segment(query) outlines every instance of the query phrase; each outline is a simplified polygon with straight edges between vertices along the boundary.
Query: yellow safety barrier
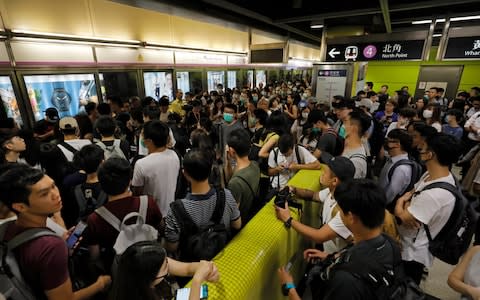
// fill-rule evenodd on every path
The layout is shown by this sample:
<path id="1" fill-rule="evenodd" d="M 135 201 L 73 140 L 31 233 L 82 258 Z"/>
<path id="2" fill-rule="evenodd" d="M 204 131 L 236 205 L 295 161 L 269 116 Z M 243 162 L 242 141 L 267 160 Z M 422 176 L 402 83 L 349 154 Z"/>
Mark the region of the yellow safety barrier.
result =
<path id="1" fill-rule="evenodd" d="M 287 230 L 282 223 L 276 219 L 272 198 L 257 214 L 213 260 L 219 269 L 220 279 L 218 283 L 208 283 L 209 299 L 234 300 L 255 300 L 266 299 L 270 300 L 283 299 L 277 274 L 277 270 L 280 266 L 284 266 L 295 254 L 296 258 L 290 271 L 296 279 L 300 278 L 302 268 L 303 252 L 306 242 L 293 229 Z M 289 185 L 316 191 L 320 190 L 319 180 L 322 170 L 301 170 L 289 181 Z M 308 201 L 301 201 L 304 206 L 304 212 L 302 216 L 302 223 L 311 224 L 313 220 L 318 219 L 319 204 Z M 298 220 L 299 216 L 296 210 L 292 208 L 292 216 Z"/>

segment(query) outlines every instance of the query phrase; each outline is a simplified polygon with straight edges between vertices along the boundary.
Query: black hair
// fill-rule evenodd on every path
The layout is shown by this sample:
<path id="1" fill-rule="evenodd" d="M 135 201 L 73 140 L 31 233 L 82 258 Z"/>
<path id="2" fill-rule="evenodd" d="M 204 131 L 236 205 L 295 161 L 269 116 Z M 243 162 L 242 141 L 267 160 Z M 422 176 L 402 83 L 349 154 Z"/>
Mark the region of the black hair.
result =
<path id="1" fill-rule="evenodd" d="M 89 115 L 96 110 L 97 106 L 98 105 L 94 102 L 88 102 L 85 106 L 85 110 L 87 115 Z"/>
<path id="2" fill-rule="evenodd" d="M 130 300 L 134 299 L 153 300 L 157 299 L 154 290 L 151 285 L 158 275 L 159 271 L 167 258 L 165 249 L 156 241 L 142 241 L 129 246 L 121 256 L 119 260 L 117 276 L 113 284 L 112 291 L 112 299 L 121 300 Z"/>
<path id="3" fill-rule="evenodd" d="M 420 133 L 420 134 L 423 138 L 427 138 L 434 135 L 439 132 L 436 129 L 431 126 L 427 125 L 428 124 L 418 122 L 413 125 L 414 126 L 414 130 Z"/>
<path id="4" fill-rule="evenodd" d="M 472 96 L 474 97 L 470 97 L 469 101 L 471 102 L 469 103 L 473 103 L 475 101 L 480 101 L 480 96 Z"/>
<path id="5" fill-rule="evenodd" d="M 162 96 L 159 101 L 159 106 L 169 106 L 170 102 L 169 101 L 168 96 Z"/>
<path id="6" fill-rule="evenodd" d="M 387 136 L 388 138 L 398 140 L 400 143 L 402 150 L 406 152 L 410 153 L 412 149 L 413 139 L 408 133 L 406 130 L 397 128 L 390 131 Z"/>
<path id="7" fill-rule="evenodd" d="M 169 130 L 168 126 L 164 123 L 158 120 L 154 120 L 148 122 L 144 124 L 143 132 L 144 136 L 144 139 L 148 139 L 152 140 L 153 144 L 158 148 L 166 146 L 168 142 L 169 134 Z"/>
<path id="8" fill-rule="evenodd" d="M 131 175 L 131 169 L 130 164 L 128 160 L 122 158 L 112 157 L 107 160 L 99 167 L 97 172 L 99 181 L 103 190 L 109 195 L 113 196 L 118 195 L 124 193 L 127 189 L 130 183 Z"/>
<path id="9" fill-rule="evenodd" d="M 14 211 L 12 207 L 13 203 L 23 203 L 29 206 L 29 197 L 31 193 L 31 186 L 34 185 L 42 179 L 46 175 L 40 170 L 29 166 L 25 164 L 6 164 L 0 167 L 0 199 L 9 209 Z"/>
<path id="10" fill-rule="evenodd" d="M 325 124 L 328 124 L 328 120 L 323 111 L 317 109 L 313 109 L 309 114 L 307 123 L 314 124 L 315 124 L 319 121 Z"/>
<path id="11" fill-rule="evenodd" d="M 141 105 L 143 107 L 149 106 L 153 103 L 156 103 L 156 100 L 152 97 L 148 96 L 143 99 L 142 98 Z"/>
<path id="12" fill-rule="evenodd" d="M 370 91 L 366 93 L 366 97 L 369 98 L 373 97 L 371 96 L 376 96 L 377 94 L 377 93 L 373 91 Z"/>
<path id="13" fill-rule="evenodd" d="M 366 85 L 370 87 L 371 88 L 373 88 L 374 85 L 373 82 L 366 82 Z"/>
<path id="14" fill-rule="evenodd" d="M 383 224 L 385 215 L 385 208 L 386 198 L 385 193 L 374 181 L 367 179 L 354 179 L 347 181 L 342 181 L 335 190 L 334 197 L 344 214 L 350 212 L 359 218 L 362 224 L 366 227 L 372 229 L 378 228 Z"/>
<path id="15" fill-rule="evenodd" d="M 245 129 L 237 129 L 233 131 L 232 131 L 228 137 L 227 138 L 227 145 L 235 150 L 235 151 L 239 157 L 243 157 L 248 156 L 251 146 L 250 141 L 250 137 L 248 133 Z"/>
<path id="16" fill-rule="evenodd" d="M 263 126 L 265 126 L 267 122 L 268 117 L 268 113 L 265 110 L 261 109 L 255 109 L 253 113 L 258 122 Z"/>
<path id="17" fill-rule="evenodd" d="M 238 110 L 237 105 L 236 105 L 232 103 L 227 103 L 224 105 L 224 109 L 227 108 L 231 109 L 235 112 L 233 113 L 237 113 Z"/>
<path id="18" fill-rule="evenodd" d="M 435 132 L 435 134 L 427 137 L 426 140 L 427 148 L 433 152 L 434 152 L 440 165 L 445 166 L 450 166 L 454 163 L 458 161 L 458 159 L 462 153 L 462 146 L 459 140 L 453 136 L 448 134 Z"/>
<path id="19" fill-rule="evenodd" d="M 287 133 L 282 135 L 281 135 L 278 141 L 278 145 L 279 151 L 283 154 L 287 153 L 290 149 L 293 149 L 294 145 L 294 140 L 293 136 L 289 133 Z"/>
<path id="20" fill-rule="evenodd" d="M 158 120 L 160 116 L 160 111 L 158 107 L 147 106 L 143 108 L 143 115 L 149 118 L 149 120 Z"/>
<path id="21" fill-rule="evenodd" d="M 212 140 L 211 138 L 206 130 L 197 128 L 197 129 L 193 130 L 190 135 L 191 143 L 192 148 L 201 149 L 207 151 L 213 151 L 214 147 L 213 146 Z"/>
<path id="22" fill-rule="evenodd" d="M 356 96 L 359 97 L 361 95 L 366 95 L 366 92 L 362 90 L 361 90 L 357 92 Z"/>
<path id="23" fill-rule="evenodd" d="M 191 151 L 187 152 L 184 158 L 183 162 L 183 166 L 185 173 L 195 181 L 203 181 L 208 180 L 211 172 L 213 162 L 210 154 L 200 149 L 192 149 Z"/>
<path id="24" fill-rule="evenodd" d="M 289 123 L 287 118 L 286 115 L 281 112 L 282 111 L 276 110 L 278 111 L 273 111 L 270 116 L 267 120 L 266 128 L 269 130 L 274 132 L 278 134 L 278 135 L 282 135 L 289 132 L 289 129 L 287 125 Z"/>
<path id="25" fill-rule="evenodd" d="M 117 126 L 115 121 L 112 117 L 108 116 L 102 116 L 97 119 L 95 123 L 95 127 L 100 134 L 101 135 L 105 137 L 110 137 L 114 135 Z"/>
<path id="26" fill-rule="evenodd" d="M 115 96 L 107 96 L 107 100 L 112 104 L 116 104 L 117 105 L 121 108 L 123 107 L 124 103 L 124 102 L 119 96 L 113 95 Z"/>
<path id="27" fill-rule="evenodd" d="M 140 108 L 136 108 L 130 111 L 130 113 L 132 120 L 133 120 L 139 123 L 139 124 L 143 124 L 144 123 L 143 116 L 143 112 L 142 108 L 138 107 Z"/>
<path id="28" fill-rule="evenodd" d="M 91 145 L 86 145 L 79 150 L 79 151 L 74 154 L 73 161 L 75 167 L 86 172 L 87 174 L 91 174 L 96 172 L 101 163 L 104 159 L 104 150 L 95 144 L 89 144 Z"/>
<path id="29" fill-rule="evenodd" d="M 110 116 L 111 114 L 111 109 L 108 103 L 103 102 L 103 103 L 98 104 L 97 109 L 99 115 L 105 115 Z"/>
<path id="30" fill-rule="evenodd" d="M 414 118 L 417 114 L 417 111 L 415 109 L 408 107 L 406 107 L 399 110 L 399 115 L 404 117 L 410 119 Z"/>
<path id="31" fill-rule="evenodd" d="M 383 85 L 380 87 L 386 87 L 388 90 L 389 86 L 387 85 Z"/>
<path id="32" fill-rule="evenodd" d="M 362 111 L 357 109 L 354 109 L 353 111 L 349 113 L 350 118 L 350 122 L 354 122 L 358 127 L 359 129 L 359 133 L 358 131 L 359 136 L 363 136 L 367 130 L 368 130 L 371 125 L 371 118 Z"/>
<path id="33" fill-rule="evenodd" d="M 457 109 L 451 109 L 449 110 L 448 110 L 446 114 L 449 115 L 455 116 L 457 122 L 461 122 L 463 118 L 463 114 L 461 110 Z"/>
<path id="34" fill-rule="evenodd" d="M 445 91 L 443 88 L 439 87 L 437 88 L 437 92 L 442 93 Z"/>
<path id="35" fill-rule="evenodd" d="M 480 87 L 473 87 L 470 89 L 475 91 L 477 95 L 480 95 Z"/>
<path id="36" fill-rule="evenodd" d="M 345 100 L 344 96 L 339 95 L 335 95 L 334 97 L 333 95 L 333 100 L 336 101 L 341 101 Z"/>
<path id="37" fill-rule="evenodd" d="M 468 93 L 464 91 L 460 92 L 459 92 L 457 96 L 458 97 L 464 97 L 462 98 L 468 99 L 470 97 L 469 93 Z"/>

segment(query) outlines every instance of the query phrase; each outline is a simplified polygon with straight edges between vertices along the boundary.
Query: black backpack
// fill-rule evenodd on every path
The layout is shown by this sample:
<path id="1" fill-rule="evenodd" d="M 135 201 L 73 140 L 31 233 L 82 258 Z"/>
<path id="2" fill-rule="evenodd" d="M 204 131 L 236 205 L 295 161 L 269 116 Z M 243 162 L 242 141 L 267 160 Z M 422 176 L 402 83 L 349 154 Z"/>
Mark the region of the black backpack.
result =
<path id="1" fill-rule="evenodd" d="M 368 284 L 378 300 L 415 300 L 438 299 L 424 293 L 420 288 L 410 277 L 406 276 L 401 259 L 394 261 L 392 265 L 384 265 L 369 256 L 353 259 L 348 255 L 343 255 L 341 259 L 344 263 L 341 262 L 333 267 L 331 272 L 336 272 L 340 270 L 348 272 L 361 279 Z M 401 258 L 399 246 L 395 246 L 396 242 L 386 235 L 382 234 L 386 242 L 391 244 L 393 257 Z"/>
<path id="2" fill-rule="evenodd" d="M 345 139 L 339 135 L 338 134 L 335 130 L 332 129 L 327 131 L 326 134 L 330 134 L 334 135 L 336 139 L 334 153 L 330 153 L 334 156 L 339 156 L 343 153 L 345 141 Z"/>
<path id="3" fill-rule="evenodd" d="M 102 189 L 100 192 L 97 199 L 95 199 L 91 193 L 93 191 L 87 192 L 87 189 L 84 190 L 84 184 L 80 184 L 75 186 L 73 192 L 76 201 L 79 209 L 79 215 L 80 219 L 84 219 L 88 217 L 94 210 L 104 205 L 107 201 L 107 195 Z M 91 194 L 91 195 L 86 196 L 86 194 Z"/>
<path id="4" fill-rule="evenodd" d="M 180 259 L 183 261 L 188 261 L 211 260 L 225 247 L 230 237 L 226 227 L 222 220 L 225 208 L 226 201 L 225 190 L 220 188 L 216 190 L 216 206 L 208 224 L 203 226 L 198 227 L 186 210 L 181 200 L 176 200 L 170 204 L 171 210 L 180 226 Z"/>
<path id="5" fill-rule="evenodd" d="M 373 131 L 371 135 L 368 139 L 368 141 L 370 145 L 370 152 L 372 157 L 377 157 L 384 143 L 385 137 L 385 132 L 386 128 L 374 117 L 371 118 L 371 119 L 373 123 Z"/>
<path id="6" fill-rule="evenodd" d="M 447 190 L 455 196 L 455 203 L 454 208 L 447 222 L 443 227 L 435 238 L 432 238 L 428 225 L 423 224 L 429 241 L 429 251 L 437 258 L 448 264 L 455 265 L 458 263 L 459 259 L 466 251 L 469 247 L 473 236 L 475 232 L 479 214 L 472 203 L 468 201 L 459 188 L 460 186 L 456 179 L 456 186 L 445 182 L 434 182 L 424 187 L 419 193 L 428 189 L 439 188 Z"/>
<path id="7" fill-rule="evenodd" d="M 421 165 L 412 159 L 402 159 L 393 164 L 390 169 L 387 175 L 387 176 L 390 183 L 394 172 L 396 168 L 402 165 L 409 165 L 411 168 L 412 172 L 412 176 L 411 176 L 409 185 L 407 187 L 404 192 L 406 192 L 411 191 L 414 187 L 414 186 L 420 179 L 423 173 L 423 170 Z M 388 210 L 393 213 L 396 204 L 396 200 L 402 195 L 397 195 L 395 198 L 387 207 Z"/>

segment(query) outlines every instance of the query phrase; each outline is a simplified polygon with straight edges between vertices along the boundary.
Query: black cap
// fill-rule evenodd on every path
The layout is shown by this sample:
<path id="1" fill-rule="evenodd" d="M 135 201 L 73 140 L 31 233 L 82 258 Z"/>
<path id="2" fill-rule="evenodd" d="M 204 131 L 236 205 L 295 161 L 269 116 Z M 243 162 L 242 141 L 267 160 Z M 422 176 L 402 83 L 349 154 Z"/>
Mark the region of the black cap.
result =
<path id="1" fill-rule="evenodd" d="M 53 121 L 55 121 L 59 120 L 59 116 L 58 112 L 56 108 L 50 107 L 45 110 L 45 113 L 48 118 Z"/>
<path id="2" fill-rule="evenodd" d="M 332 106 L 337 109 L 343 108 L 347 108 L 352 109 L 355 107 L 355 102 L 349 99 L 338 99 L 340 100 L 335 100 L 332 102 Z"/>
<path id="3" fill-rule="evenodd" d="M 337 177 L 343 182 L 354 178 L 355 172 L 355 167 L 351 160 L 345 157 L 341 156 L 336 156 L 338 157 L 333 157 L 326 161 L 326 164 L 335 175 Z"/>

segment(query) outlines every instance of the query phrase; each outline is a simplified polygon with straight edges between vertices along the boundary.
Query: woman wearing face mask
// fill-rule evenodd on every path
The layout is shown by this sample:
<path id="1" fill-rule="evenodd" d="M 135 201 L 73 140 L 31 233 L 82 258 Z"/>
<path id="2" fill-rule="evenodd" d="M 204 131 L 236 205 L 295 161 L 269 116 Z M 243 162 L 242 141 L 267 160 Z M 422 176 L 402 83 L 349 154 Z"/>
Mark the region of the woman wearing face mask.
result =
<path id="1" fill-rule="evenodd" d="M 438 132 L 442 132 L 442 127 L 440 122 L 441 118 L 441 110 L 440 105 L 439 105 L 435 103 L 430 103 L 432 104 L 428 104 L 423 112 L 423 117 L 425 120 L 427 125 L 434 127 Z"/>
<path id="2" fill-rule="evenodd" d="M 312 127 L 312 125 L 308 124 L 310 126 L 307 126 L 303 127 L 303 135 L 299 140 L 299 144 L 301 144 L 302 145 L 312 153 L 314 152 L 318 143 L 318 141 L 321 135 L 322 134 L 320 129 L 315 127 Z"/>
<path id="3" fill-rule="evenodd" d="M 153 300 L 172 299 L 174 295 L 168 279 L 170 275 L 185 277 L 193 276 L 189 300 L 200 299 L 200 289 L 201 285 L 204 281 L 217 282 L 219 278 L 218 270 L 214 263 L 209 261 L 202 261 L 195 263 L 183 263 L 167 257 L 165 249 L 157 242 L 151 241 L 137 242 L 128 248 L 121 257 L 118 266 L 118 273 L 115 279 L 112 291 L 112 299 L 119 300 Z"/>
<path id="4" fill-rule="evenodd" d="M 294 137 L 296 141 L 299 141 L 303 133 L 303 128 L 306 123 L 307 123 L 309 112 L 310 114 L 310 109 L 307 107 L 302 107 L 300 113 L 298 117 L 294 122 L 291 127 L 291 132 Z"/>

